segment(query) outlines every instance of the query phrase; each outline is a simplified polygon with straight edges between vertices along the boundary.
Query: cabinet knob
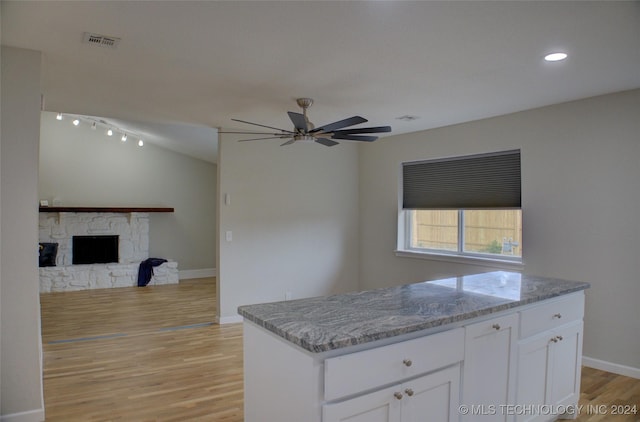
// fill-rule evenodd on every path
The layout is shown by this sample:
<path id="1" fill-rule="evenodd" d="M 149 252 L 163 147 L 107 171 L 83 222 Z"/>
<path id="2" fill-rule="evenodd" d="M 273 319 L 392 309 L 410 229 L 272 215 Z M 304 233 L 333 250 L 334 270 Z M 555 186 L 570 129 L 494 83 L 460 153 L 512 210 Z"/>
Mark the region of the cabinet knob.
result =
<path id="1" fill-rule="evenodd" d="M 553 318 L 560 319 L 562 318 L 562 315 L 559 313 L 557 313 L 553 315 Z"/>
<path id="2" fill-rule="evenodd" d="M 403 362 L 404 365 L 408 367 L 410 367 L 412 365 L 412 361 L 409 359 L 404 359 Z"/>
<path id="3" fill-rule="evenodd" d="M 400 392 L 396 392 L 395 391 L 394 396 L 397 400 L 401 400 L 403 396 L 404 395 Z"/>
<path id="4" fill-rule="evenodd" d="M 496 330 L 500 330 L 501 326 L 498 324 L 493 324 L 492 327 L 493 328 Z"/>
<path id="5" fill-rule="evenodd" d="M 560 341 L 564 340 L 563 339 L 563 337 L 559 335 L 555 337 Z"/>
<path id="6" fill-rule="evenodd" d="M 410 388 L 406 388 L 408 389 L 405 389 L 405 393 L 410 397 L 414 395 L 414 391 Z"/>
<path id="7" fill-rule="evenodd" d="M 556 337 L 554 337 L 550 339 L 550 341 L 556 343 L 558 342 L 558 338 Z"/>

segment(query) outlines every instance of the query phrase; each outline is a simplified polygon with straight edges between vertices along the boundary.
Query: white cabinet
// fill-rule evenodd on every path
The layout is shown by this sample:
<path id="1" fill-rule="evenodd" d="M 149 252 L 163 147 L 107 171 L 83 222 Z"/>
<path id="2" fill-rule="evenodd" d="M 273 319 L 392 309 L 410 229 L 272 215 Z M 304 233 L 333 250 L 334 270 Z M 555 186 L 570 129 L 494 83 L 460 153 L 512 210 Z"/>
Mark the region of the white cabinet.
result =
<path id="1" fill-rule="evenodd" d="M 458 421 L 460 369 L 460 364 L 411 381 L 405 382 L 401 387 L 401 393 L 406 395 L 402 399 L 401 418 L 402 422 L 422 422 L 427 419 L 434 422 L 449 422 Z"/>
<path id="2" fill-rule="evenodd" d="M 516 414 L 516 421 L 521 422 L 546 421 L 565 416 L 550 414 L 550 410 L 555 411 L 569 405 L 576 405 L 579 397 L 582 346 L 584 294 L 580 294 L 566 298 L 522 312 L 521 325 L 528 336 L 521 339 L 518 345 L 518 362 L 517 403 L 521 411 Z M 572 418 L 573 414 L 566 416 Z"/>
<path id="3" fill-rule="evenodd" d="M 341 356 L 326 359 L 324 363 L 324 397 L 327 404 L 323 404 L 323 422 L 421 422 L 426 414 L 433 422 L 449 422 L 458 421 L 460 363 L 463 359 L 464 329 L 458 328 L 428 336 Z"/>
<path id="4" fill-rule="evenodd" d="M 513 313 L 505 316 L 484 321 L 465 327 L 465 350 L 462 395 L 462 404 L 477 410 L 461 416 L 464 421 L 504 421 L 511 420 L 501 406 L 515 403 L 515 363 L 517 355 L 518 323 L 519 319 L 517 314 Z"/>
<path id="5" fill-rule="evenodd" d="M 398 398 L 394 397 L 394 393 L 400 392 L 400 386 L 394 386 L 338 403 L 325 405 L 324 404 L 322 422 L 400 422 L 400 411 L 401 403 Z"/>
<path id="6" fill-rule="evenodd" d="M 567 405 L 577 404 L 579 395 L 584 303 L 584 292 L 578 292 L 505 311 L 493 316 L 485 315 L 473 320 L 454 322 L 449 329 L 438 327 L 439 332 L 427 331 L 415 338 L 387 339 L 371 344 L 321 353 L 312 353 L 293 346 L 290 342 L 249 321 L 245 321 L 244 335 L 245 399 L 245 422 L 277 421 L 282 422 L 455 422 L 515 421 L 539 422 L 555 419 L 556 415 L 539 415 L 519 411 L 518 406 Z M 467 405 L 469 414 L 459 414 L 459 404 Z"/>
<path id="7" fill-rule="evenodd" d="M 336 403 L 323 405 L 323 422 L 423 422 L 428 415 L 428 421 L 439 422 L 453 422 L 458 420 L 460 363 L 448 368 L 380 390 Z"/>
<path id="8" fill-rule="evenodd" d="M 461 327 L 423 337 L 363 351 L 326 359 L 324 363 L 324 400 L 330 401 L 388 385 L 434 371 L 462 361 L 464 357 L 464 331 Z"/>

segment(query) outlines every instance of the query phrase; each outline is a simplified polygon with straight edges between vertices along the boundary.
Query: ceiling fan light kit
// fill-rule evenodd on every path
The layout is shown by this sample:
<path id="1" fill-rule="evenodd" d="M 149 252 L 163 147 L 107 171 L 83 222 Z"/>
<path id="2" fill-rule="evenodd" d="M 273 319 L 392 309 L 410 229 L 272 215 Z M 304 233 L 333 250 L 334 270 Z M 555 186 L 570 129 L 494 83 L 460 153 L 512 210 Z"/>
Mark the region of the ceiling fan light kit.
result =
<path id="1" fill-rule="evenodd" d="M 294 126 L 293 130 L 282 129 L 238 119 L 231 119 L 234 121 L 274 130 L 278 132 L 254 132 L 232 131 L 222 131 L 218 133 L 253 135 L 268 135 L 270 136 L 238 140 L 242 142 L 271 139 L 288 139 L 281 146 L 290 145 L 297 142 L 314 142 L 326 146 L 333 146 L 339 143 L 335 139 L 352 141 L 369 142 L 375 141 L 379 137 L 365 134 L 391 132 L 391 126 L 385 126 L 347 129 L 348 127 L 367 122 L 362 116 L 355 116 L 325 125 L 316 128 L 314 124 L 308 119 L 307 110 L 313 103 L 313 98 L 299 98 L 295 101 L 304 113 L 288 112 L 289 117 Z"/>

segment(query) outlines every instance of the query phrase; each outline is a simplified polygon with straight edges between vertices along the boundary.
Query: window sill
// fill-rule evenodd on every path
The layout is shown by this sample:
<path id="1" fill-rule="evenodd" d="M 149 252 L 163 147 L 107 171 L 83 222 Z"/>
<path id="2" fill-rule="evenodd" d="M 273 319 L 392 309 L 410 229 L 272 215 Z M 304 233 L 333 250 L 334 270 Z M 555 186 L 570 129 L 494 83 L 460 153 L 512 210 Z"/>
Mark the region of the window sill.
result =
<path id="1" fill-rule="evenodd" d="M 522 270 L 524 267 L 524 263 L 515 261 L 471 256 L 464 256 L 448 254 L 443 254 L 420 252 L 404 250 L 396 250 L 395 255 L 399 257 L 413 258 L 436 261 L 448 262 L 471 265 L 483 266 L 508 270 Z"/>

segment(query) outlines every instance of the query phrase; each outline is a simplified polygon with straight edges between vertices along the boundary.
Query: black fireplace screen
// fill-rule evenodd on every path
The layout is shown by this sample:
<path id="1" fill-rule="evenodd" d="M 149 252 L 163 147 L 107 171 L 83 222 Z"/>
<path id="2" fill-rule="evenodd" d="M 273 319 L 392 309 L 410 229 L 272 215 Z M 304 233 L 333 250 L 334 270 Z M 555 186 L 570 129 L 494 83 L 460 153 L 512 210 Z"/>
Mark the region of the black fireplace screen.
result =
<path id="1" fill-rule="evenodd" d="M 56 260 L 58 245 L 58 243 L 42 243 L 42 241 L 39 245 L 39 267 L 45 267 L 56 266 Z"/>
<path id="2" fill-rule="evenodd" d="M 72 262 L 74 265 L 81 264 L 106 263 L 111 263 L 118 262 L 118 235 L 106 235 L 104 236 L 73 236 L 72 241 Z"/>

